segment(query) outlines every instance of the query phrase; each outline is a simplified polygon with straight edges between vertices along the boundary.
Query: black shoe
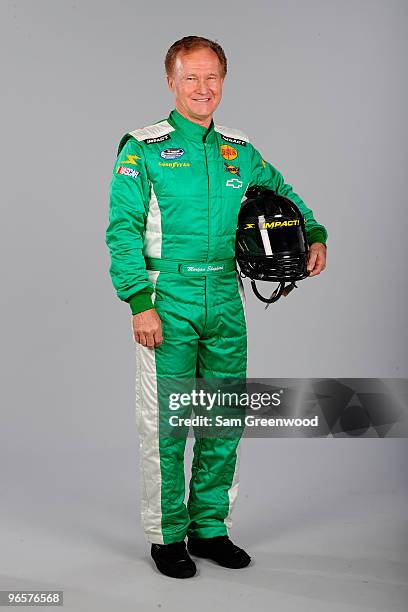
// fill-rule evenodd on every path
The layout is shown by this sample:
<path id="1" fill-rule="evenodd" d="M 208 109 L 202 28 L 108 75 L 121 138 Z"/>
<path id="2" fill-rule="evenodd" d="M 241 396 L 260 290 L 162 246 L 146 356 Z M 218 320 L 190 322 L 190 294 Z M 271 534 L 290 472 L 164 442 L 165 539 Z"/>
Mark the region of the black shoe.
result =
<path id="1" fill-rule="evenodd" d="M 233 569 L 243 568 L 249 565 L 251 558 L 245 551 L 232 543 L 228 536 L 219 536 L 212 538 L 188 538 L 187 550 L 193 555 L 200 557 L 209 558 L 215 561 L 221 566 Z"/>
<path id="2" fill-rule="evenodd" d="M 186 578 L 193 577 L 196 572 L 196 565 L 187 553 L 185 541 L 182 541 L 165 545 L 157 544 L 152 544 L 151 549 L 151 555 L 158 569 L 163 574 L 175 578 Z"/>

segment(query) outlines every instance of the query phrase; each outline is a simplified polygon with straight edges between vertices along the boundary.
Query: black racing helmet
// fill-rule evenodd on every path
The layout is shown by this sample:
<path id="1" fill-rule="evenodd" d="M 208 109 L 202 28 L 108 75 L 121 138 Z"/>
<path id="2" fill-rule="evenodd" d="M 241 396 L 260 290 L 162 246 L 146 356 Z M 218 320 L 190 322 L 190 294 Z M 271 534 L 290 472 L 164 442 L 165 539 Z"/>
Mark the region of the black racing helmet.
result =
<path id="1" fill-rule="evenodd" d="M 247 190 L 238 218 L 235 253 L 242 275 L 250 278 L 254 293 L 260 300 L 268 304 L 278 301 L 282 294 L 286 295 L 296 286 L 295 282 L 306 278 L 309 273 L 307 269 L 308 248 L 303 217 L 297 206 L 288 198 L 278 195 L 272 190 L 256 186 Z M 278 282 L 279 284 L 269 299 L 260 295 L 256 287 L 256 280 Z"/>

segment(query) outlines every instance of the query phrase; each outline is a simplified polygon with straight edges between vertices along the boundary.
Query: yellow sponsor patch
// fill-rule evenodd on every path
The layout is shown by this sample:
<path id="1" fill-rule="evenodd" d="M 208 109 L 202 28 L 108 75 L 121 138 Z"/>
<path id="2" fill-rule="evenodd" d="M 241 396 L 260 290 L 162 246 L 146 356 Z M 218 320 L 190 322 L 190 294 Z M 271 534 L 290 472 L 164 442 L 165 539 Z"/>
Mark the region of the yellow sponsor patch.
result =
<path id="1" fill-rule="evenodd" d="M 300 223 L 299 219 L 293 219 L 295 220 L 291 220 L 268 222 L 264 222 L 263 227 L 263 229 L 271 229 L 276 228 L 296 226 L 300 224 Z"/>
<path id="2" fill-rule="evenodd" d="M 159 166 L 164 167 L 176 168 L 177 167 L 190 167 L 191 165 L 191 163 L 187 162 L 159 162 Z"/>
<path id="3" fill-rule="evenodd" d="M 138 162 L 135 160 L 139 160 L 141 159 L 140 157 L 136 155 L 132 155 L 128 154 L 126 160 L 123 160 L 119 163 L 122 164 L 128 164 L 137 165 Z"/>
<path id="4" fill-rule="evenodd" d="M 231 165 L 226 162 L 224 162 L 226 171 L 239 177 L 240 177 L 240 171 L 239 167 Z"/>
<path id="5" fill-rule="evenodd" d="M 294 219 L 292 220 L 265 222 L 258 227 L 261 229 L 270 229 L 286 227 L 291 227 L 300 225 L 300 219 Z M 251 229 L 255 228 L 255 223 L 247 223 L 244 229 Z"/>
<path id="6" fill-rule="evenodd" d="M 238 155 L 238 154 L 237 150 L 233 147 L 229 145 L 221 145 L 220 147 L 220 151 L 223 158 L 229 161 L 234 160 Z"/>

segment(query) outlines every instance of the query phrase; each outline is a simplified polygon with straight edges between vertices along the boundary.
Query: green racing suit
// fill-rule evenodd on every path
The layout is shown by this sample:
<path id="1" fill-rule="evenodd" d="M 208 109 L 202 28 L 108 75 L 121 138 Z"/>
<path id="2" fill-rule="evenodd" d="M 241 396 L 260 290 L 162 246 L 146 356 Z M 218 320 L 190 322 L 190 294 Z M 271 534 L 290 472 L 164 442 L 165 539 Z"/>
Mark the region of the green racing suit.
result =
<path id="1" fill-rule="evenodd" d="M 196 437 L 188 501 L 185 505 L 184 460 L 186 436 L 170 437 L 160 435 L 161 412 L 167 409 L 160 400 L 160 380 L 170 377 L 180 380 L 195 378 L 245 378 L 247 361 L 245 307 L 243 288 L 234 261 L 237 218 L 246 188 L 253 185 L 265 186 L 292 200 L 303 214 L 308 242 L 326 242 L 326 229 L 316 222 L 312 212 L 273 166 L 264 160 L 242 132 L 212 123 L 206 128 L 185 118 L 174 109 L 167 118 L 153 125 L 130 132 L 121 139 L 111 182 L 109 224 L 105 235 L 111 258 L 111 278 L 119 298 L 129 303 L 133 314 L 155 307 L 162 321 L 163 343 L 153 350 L 136 343 L 136 417 L 140 442 L 140 482 L 142 523 L 148 540 L 153 543 L 166 544 L 183 540 L 187 534 L 194 537 L 208 538 L 227 534 L 231 524 L 231 513 L 237 496 L 240 437 Z"/>

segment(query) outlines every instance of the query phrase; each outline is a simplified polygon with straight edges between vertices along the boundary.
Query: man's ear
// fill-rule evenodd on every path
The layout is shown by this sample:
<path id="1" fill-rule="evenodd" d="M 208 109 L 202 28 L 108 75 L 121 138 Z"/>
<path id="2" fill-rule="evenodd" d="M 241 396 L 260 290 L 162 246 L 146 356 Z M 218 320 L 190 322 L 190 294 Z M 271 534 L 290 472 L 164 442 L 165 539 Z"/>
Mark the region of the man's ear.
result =
<path id="1" fill-rule="evenodd" d="M 168 83 L 168 88 L 172 91 L 173 91 L 174 85 L 174 80 L 170 75 L 166 75 L 167 85 Z"/>

